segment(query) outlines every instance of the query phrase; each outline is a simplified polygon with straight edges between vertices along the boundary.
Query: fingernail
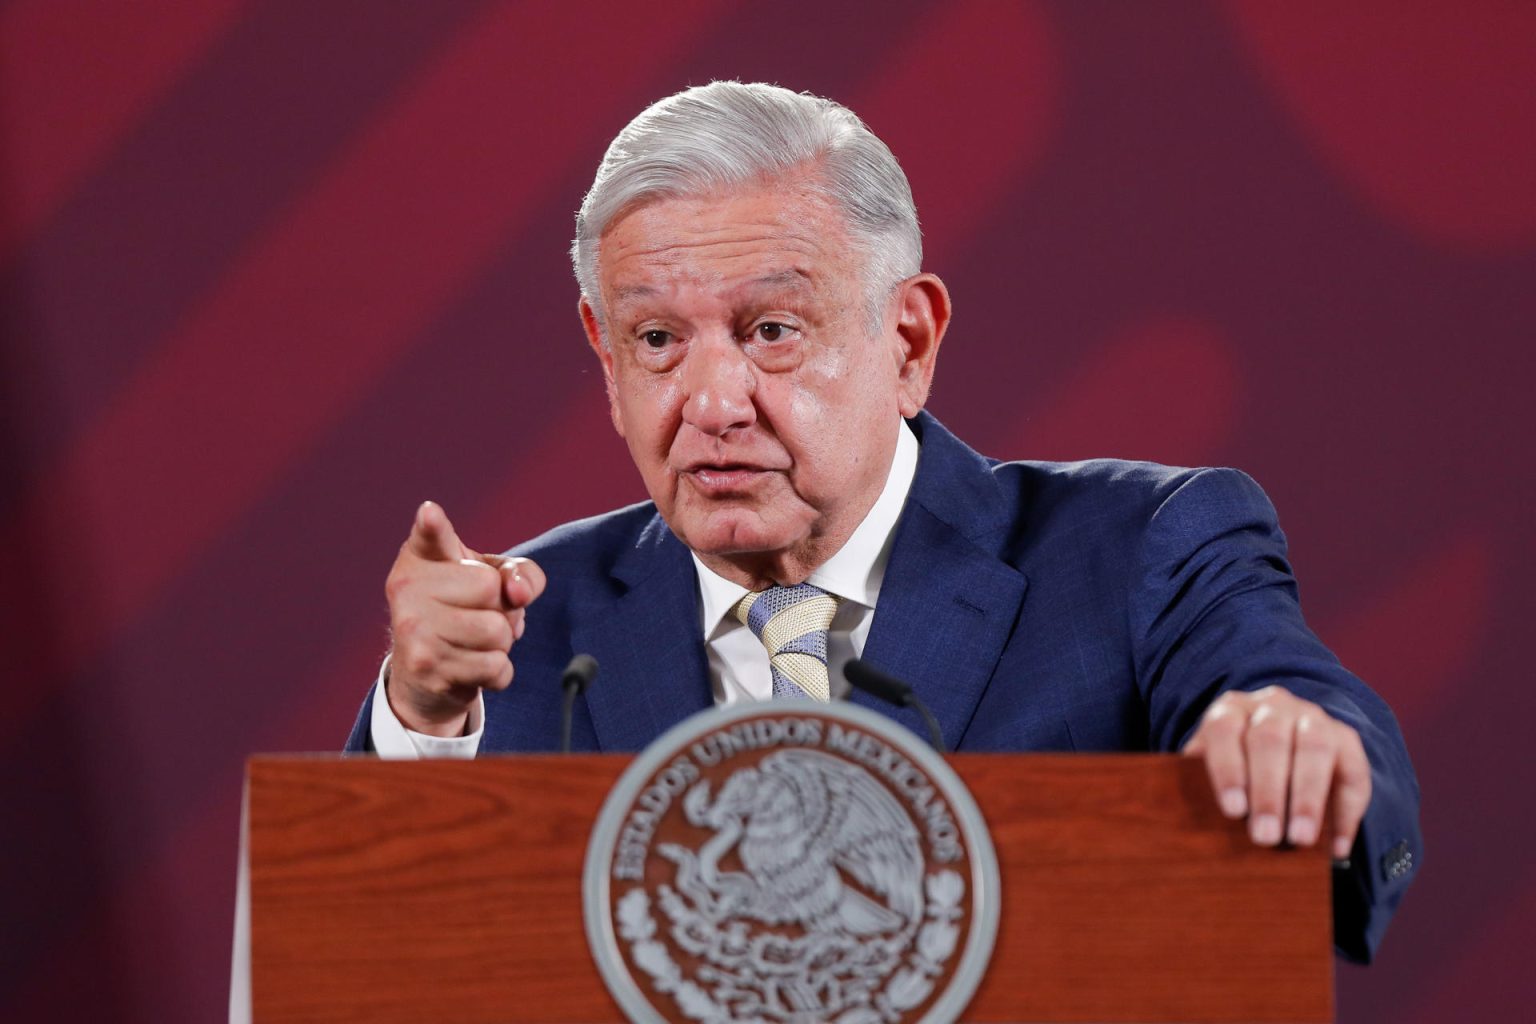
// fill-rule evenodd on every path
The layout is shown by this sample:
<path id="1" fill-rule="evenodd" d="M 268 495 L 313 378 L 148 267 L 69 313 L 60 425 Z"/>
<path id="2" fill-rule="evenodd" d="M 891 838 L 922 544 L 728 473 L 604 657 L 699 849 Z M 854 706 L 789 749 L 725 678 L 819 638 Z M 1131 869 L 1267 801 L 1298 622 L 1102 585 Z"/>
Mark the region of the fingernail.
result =
<path id="1" fill-rule="evenodd" d="M 514 638 L 520 640 L 524 634 L 526 627 L 526 616 L 518 620 L 514 629 Z"/>
<path id="2" fill-rule="evenodd" d="M 1237 786 L 1222 791 L 1219 797 L 1219 801 L 1222 812 L 1228 817 L 1234 819 L 1242 817 L 1247 812 L 1247 800 L 1245 791 Z"/>
<path id="3" fill-rule="evenodd" d="M 1316 821 L 1309 817 L 1292 817 L 1289 825 L 1287 838 L 1292 845 L 1301 846 L 1309 846 L 1316 841 L 1318 833 L 1318 826 Z"/>
<path id="4" fill-rule="evenodd" d="M 1333 841 L 1333 857 L 1337 860 L 1346 862 L 1349 860 L 1352 845 L 1348 838 L 1343 836 L 1336 836 Z"/>
<path id="5" fill-rule="evenodd" d="M 1276 845 L 1281 839 L 1281 824 L 1279 818 L 1272 814 L 1262 814 L 1254 817 L 1250 823 L 1251 838 L 1256 843 L 1262 845 Z"/>

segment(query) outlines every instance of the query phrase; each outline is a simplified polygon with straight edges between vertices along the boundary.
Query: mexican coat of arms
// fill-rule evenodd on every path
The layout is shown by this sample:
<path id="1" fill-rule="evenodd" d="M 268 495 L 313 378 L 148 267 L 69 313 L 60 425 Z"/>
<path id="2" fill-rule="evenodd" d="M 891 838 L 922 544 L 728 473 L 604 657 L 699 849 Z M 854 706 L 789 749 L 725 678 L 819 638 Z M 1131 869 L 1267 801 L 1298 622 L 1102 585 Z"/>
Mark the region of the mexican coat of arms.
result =
<path id="1" fill-rule="evenodd" d="M 975 805 L 953 772 L 912 734 L 860 706 L 793 701 L 705 712 L 672 729 L 632 764 L 607 801 L 589 847 L 584 888 L 587 932 L 601 972 L 621 1007 L 632 1020 L 791 1024 L 895 1024 L 955 1020 L 981 978 L 997 927 L 996 859 Z"/>

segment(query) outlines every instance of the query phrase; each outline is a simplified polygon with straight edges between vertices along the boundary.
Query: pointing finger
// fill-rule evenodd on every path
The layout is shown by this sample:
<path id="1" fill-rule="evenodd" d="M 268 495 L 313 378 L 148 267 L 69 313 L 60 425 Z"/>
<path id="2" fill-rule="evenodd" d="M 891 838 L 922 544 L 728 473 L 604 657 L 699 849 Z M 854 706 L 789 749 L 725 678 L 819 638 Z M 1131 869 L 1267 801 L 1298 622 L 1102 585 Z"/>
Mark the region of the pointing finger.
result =
<path id="1" fill-rule="evenodd" d="M 406 547 L 417 557 L 432 561 L 457 561 L 466 557 L 466 550 L 456 534 L 451 523 L 442 508 L 434 502 L 426 501 L 419 506 Z"/>

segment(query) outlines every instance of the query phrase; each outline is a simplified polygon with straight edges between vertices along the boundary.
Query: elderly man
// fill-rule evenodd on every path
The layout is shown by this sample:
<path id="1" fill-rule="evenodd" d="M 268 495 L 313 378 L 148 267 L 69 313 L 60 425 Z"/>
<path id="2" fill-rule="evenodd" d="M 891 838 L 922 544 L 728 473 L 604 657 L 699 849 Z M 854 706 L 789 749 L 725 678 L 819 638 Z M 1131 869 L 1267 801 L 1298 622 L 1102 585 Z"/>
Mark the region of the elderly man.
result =
<path id="1" fill-rule="evenodd" d="M 845 107 L 771 86 L 716 83 L 667 98 L 643 112 L 612 142 L 580 212 L 573 250 L 584 330 L 603 371 L 614 427 L 627 444 L 652 501 L 559 528 L 500 557 L 468 548 L 438 505 L 423 504 L 387 580 L 395 648 L 357 722 L 348 748 L 396 756 L 472 756 L 476 751 L 552 750 L 560 730 L 560 672 L 576 651 L 596 656 L 603 675 L 576 708 L 573 736 L 580 749 L 632 752 L 684 717 L 710 705 L 787 695 L 842 698 L 841 666 L 858 655 L 910 682 L 935 711 L 948 745 L 961 750 L 1179 750 L 1204 756 L 1219 805 L 1261 844 L 1314 844 L 1332 812 L 1338 948 L 1369 960 L 1407 881 L 1419 842 L 1416 782 L 1392 714 L 1304 626 L 1273 509 L 1256 485 L 1234 470 L 1179 470 L 1139 463 L 999 463 L 975 454 L 923 411 L 951 308 L 944 283 L 921 269 L 921 239 L 908 184 L 891 152 Z M 803 624 L 793 658 L 769 657 L 762 622 L 789 608 Z"/>

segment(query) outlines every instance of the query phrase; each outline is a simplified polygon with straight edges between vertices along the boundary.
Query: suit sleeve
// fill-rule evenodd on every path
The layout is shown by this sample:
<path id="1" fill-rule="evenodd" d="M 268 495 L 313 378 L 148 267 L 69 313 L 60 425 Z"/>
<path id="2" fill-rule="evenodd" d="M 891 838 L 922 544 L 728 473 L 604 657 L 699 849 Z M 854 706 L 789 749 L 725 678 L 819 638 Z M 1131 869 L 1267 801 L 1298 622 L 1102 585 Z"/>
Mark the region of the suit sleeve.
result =
<path id="1" fill-rule="evenodd" d="M 1169 752 L 1182 748 L 1212 700 L 1221 692 L 1277 685 L 1317 704 L 1359 732 L 1372 768 L 1372 797 L 1348 867 L 1334 870 L 1335 948 L 1349 959 L 1367 963 L 1375 956 L 1387 924 L 1422 861 L 1418 786 L 1397 721 L 1383 700 L 1347 670 L 1306 626 L 1274 509 L 1255 482 L 1235 470 L 1203 470 L 1177 480 L 1161 497 L 1145 529 L 1129 608 L 1136 676 L 1148 709 L 1152 745 Z"/>

